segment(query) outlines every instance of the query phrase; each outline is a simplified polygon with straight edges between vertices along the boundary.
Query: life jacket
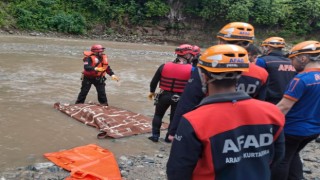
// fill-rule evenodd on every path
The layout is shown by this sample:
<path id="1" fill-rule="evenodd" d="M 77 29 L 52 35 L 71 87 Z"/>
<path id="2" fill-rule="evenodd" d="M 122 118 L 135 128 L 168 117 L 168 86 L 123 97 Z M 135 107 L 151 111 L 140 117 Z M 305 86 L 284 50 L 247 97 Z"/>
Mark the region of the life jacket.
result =
<path id="1" fill-rule="evenodd" d="M 84 63 L 88 57 L 90 57 L 92 62 L 91 66 L 94 67 L 102 67 L 106 69 L 107 69 L 108 65 L 108 60 L 106 54 L 103 54 L 102 57 L 102 61 L 98 61 L 100 60 L 90 51 L 84 51 L 83 53 L 85 57 L 83 59 Z M 103 77 L 106 73 L 106 71 L 101 72 L 93 71 L 95 70 L 89 71 L 88 71 L 84 69 L 83 74 L 87 77 Z M 100 64 L 97 64 L 98 63 Z"/>
<path id="2" fill-rule="evenodd" d="M 162 70 L 161 75 L 159 87 L 163 90 L 168 91 L 180 93 L 182 93 L 191 75 L 191 71 L 192 65 L 190 64 L 178 64 L 171 62 L 167 62 L 164 66 Z"/>

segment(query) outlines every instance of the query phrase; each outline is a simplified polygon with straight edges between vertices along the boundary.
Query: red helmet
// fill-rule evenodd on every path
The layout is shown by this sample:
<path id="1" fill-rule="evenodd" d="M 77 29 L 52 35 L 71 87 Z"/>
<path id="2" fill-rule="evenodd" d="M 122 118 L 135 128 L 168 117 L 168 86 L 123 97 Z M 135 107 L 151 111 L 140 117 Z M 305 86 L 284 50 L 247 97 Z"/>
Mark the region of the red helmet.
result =
<path id="1" fill-rule="evenodd" d="M 191 53 L 189 54 L 193 54 L 193 46 L 188 44 L 183 44 L 179 46 L 179 47 L 175 49 L 175 54 L 179 55 L 183 55 L 182 56 Z"/>
<path id="2" fill-rule="evenodd" d="M 200 54 L 200 47 L 199 47 L 195 45 L 193 47 L 192 54 L 195 56 L 199 54 Z"/>
<path id="3" fill-rule="evenodd" d="M 103 52 L 105 48 L 101 45 L 97 44 L 96 44 L 92 46 L 91 49 L 92 52 Z"/>

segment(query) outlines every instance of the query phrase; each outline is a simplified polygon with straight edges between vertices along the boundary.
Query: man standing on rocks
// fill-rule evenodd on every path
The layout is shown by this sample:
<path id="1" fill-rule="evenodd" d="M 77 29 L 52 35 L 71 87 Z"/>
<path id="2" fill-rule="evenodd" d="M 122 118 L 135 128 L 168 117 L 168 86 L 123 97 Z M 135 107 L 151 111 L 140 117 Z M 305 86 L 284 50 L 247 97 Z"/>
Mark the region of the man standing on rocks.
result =
<path id="1" fill-rule="evenodd" d="M 228 180 L 232 179 L 265 180 L 270 180 L 271 174 L 270 167 L 277 163 L 284 156 L 284 138 L 283 134 L 284 116 L 278 108 L 273 104 L 254 99 L 242 91 L 236 91 L 236 84 L 242 73 L 249 70 L 248 52 L 242 47 L 235 45 L 217 45 L 209 48 L 200 56 L 198 66 L 201 71 L 201 77 L 204 81 L 207 87 L 208 96 L 202 100 L 195 110 L 183 115 L 173 142 L 167 166 L 167 175 L 169 180 L 187 179 L 202 180 L 223 179 Z"/>
<path id="2" fill-rule="evenodd" d="M 320 133 L 320 115 L 319 111 L 320 107 L 320 42 L 316 41 L 305 41 L 296 45 L 290 50 L 289 54 L 292 64 L 298 73 L 291 81 L 289 86 L 280 102 L 277 105 L 280 110 L 286 115 L 286 121 L 284 129 L 285 137 L 285 157 L 280 164 L 273 169 L 272 173 L 273 175 L 272 180 L 303 179 L 303 173 L 302 164 L 299 153 L 309 142 L 317 138 Z"/>

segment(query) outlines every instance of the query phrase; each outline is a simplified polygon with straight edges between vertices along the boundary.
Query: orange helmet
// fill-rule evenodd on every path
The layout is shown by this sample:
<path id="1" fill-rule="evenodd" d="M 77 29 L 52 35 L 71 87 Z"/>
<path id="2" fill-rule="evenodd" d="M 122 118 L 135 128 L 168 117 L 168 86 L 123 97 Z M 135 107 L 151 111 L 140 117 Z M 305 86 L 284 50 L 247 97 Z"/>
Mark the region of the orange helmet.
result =
<path id="1" fill-rule="evenodd" d="M 305 41 L 296 45 L 289 51 L 288 55 L 290 55 L 287 57 L 291 58 L 300 54 L 309 54 L 320 53 L 320 42 L 316 41 Z"/>
<path id="2" fill-rule="evenodd" d="M 218 32 L 217 37 L 222 39 L 226 41 L 236 41 L 241 40 L 248 41 L 252 43 L 254 39 L 254 27 L 250 24 L 242 22 L 233 22 L 226 25 Z"/>
<path id="3" fill-rule="evenodd" d="M 284 39 L 280 37 L 271 37 L 266 39 L 262 42 L 261 46 L 268 46 L 278 48 L 284 48 L 286 44 Z"/>
<path id="4" fill-rule="evenodd" d="M 97 44 L 91 46 L 91 51 L 94 52 L 103 52 L 105 48 L 101 45 Z"/>
<path id="5" fill-rule="evenodd" d="M 201 48 L 195 45 L 193 47 L 192 54 L 195 56 L 201 53 L 200 52 L 201 50 L 199 49 Z"/>
<path id="6" fill-rule="evenodd" d="M 224 44 L 222 45 L 218 45 L 212 46 L 204 51 L 202 55 L 200 56 L 199 61 L 197 66 L 202 68 L 209 72 L 216 73 L 228 72 L 241 71 L 248 71 L 249 69 L 249 60 L 247 51 L 242 47 L 236 45 L 228 44 Z"/>
<path id="7" fill-rule="evenodd" d="M 175 50 L 175 54 L 179 55 L 183 55 L 182 56 L 190 53 L 191 55 L 193 52 L 193 46 L 188 44 L 183 44 L 181 45 L 177 48 Z"/>

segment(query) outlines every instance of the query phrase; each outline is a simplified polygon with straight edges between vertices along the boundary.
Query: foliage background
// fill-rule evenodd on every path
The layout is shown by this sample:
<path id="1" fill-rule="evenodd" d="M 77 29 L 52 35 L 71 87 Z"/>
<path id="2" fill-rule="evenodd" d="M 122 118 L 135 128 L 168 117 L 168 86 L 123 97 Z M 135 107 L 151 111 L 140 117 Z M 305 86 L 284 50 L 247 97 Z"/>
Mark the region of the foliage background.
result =
<path id="1" fill-rule="evenodd" d="M 100 33 L 105 33 L 107 34 L 124 32 L 126 29 L 139 26 L 145 26 L 152 27 L 161 25 L 168 31 L 182 33 L 187 30 L 195 28 L 193 24 L 200 24 L 198 28 L 207 31 L 212 31 L 221 28 L 224 24 L 234 21 L 250 22 L 261 33 L 257 36 L 280 36 L 298 41 L 314 37 L 319 34 L 320 26 L 320 0 L 210 0 L 4 0 L 0 2 L 0 27 L 11 27 L 21 30 L 53 31 L 72 34 L 84 34 L 92 32 L 95 28 L 100 27 Z"/>

